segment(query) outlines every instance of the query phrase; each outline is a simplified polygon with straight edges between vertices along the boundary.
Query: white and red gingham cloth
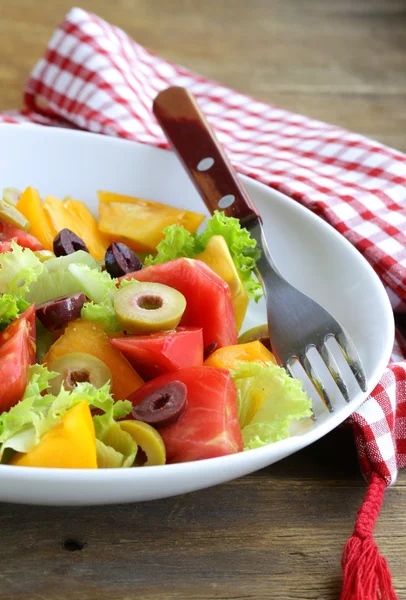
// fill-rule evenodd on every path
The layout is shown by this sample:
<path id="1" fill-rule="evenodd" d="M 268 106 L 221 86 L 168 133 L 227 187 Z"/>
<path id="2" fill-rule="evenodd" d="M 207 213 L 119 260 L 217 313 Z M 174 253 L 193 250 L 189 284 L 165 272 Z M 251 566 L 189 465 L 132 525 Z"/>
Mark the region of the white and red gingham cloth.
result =
<path id="1" fill-rule="evenodd" d="M 67 126 L 130 139 L 160 147 L 168 147 L 167 142 L 151 111 L 152 101 L 159 91 L 171 85 L 185 86 L 194 94 L 237 170 L 287 194 L 324 218 L 353 243 L 372 265 L 384 283 L 395 310 L 406 311 L 406 155 L 357 134 L 265 104 L 196 75 L 153 54 L 133 41 L 122 31 L 90 13 L 74 7 L 52 36 L 44 57 L 34 68 L 25 90 L 25 109 L 19 113 L 2 114 L 0 122 L 34 122 L 46 125 Z M 399 469 L 406 465 L 406 343 L 398 332 L 392 361 L 372 394 L 351 418 L 355 433 L 363 473 L 368 477 L 374 471 L 380 474 L 388 485 L 394 482 Z"/>

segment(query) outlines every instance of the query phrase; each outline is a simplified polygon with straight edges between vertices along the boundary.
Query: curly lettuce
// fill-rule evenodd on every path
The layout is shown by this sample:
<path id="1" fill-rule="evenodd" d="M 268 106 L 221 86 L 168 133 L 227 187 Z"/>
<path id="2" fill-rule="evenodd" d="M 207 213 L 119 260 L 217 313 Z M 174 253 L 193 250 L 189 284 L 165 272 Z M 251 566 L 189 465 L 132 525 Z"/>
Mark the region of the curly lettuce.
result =
<path id="1" fill-rule="evenodd" d="M 112 278 L 107 271 L 100 271 L 93 269 L 86 265 L 74 263 L 68 266 L 68 271 L 75 280 L 80 288 L 90 300 L 96 303 L 101 303 L 112 300 L 117 290 L 116 284 L 117 280 Z"/>
<path id="2" fill-rule="evenodd" d="M 111 395 L 109 382 L 98 389 L 88 382 L 78 383 L 74 390 L 68 391 L 62 387 L 57 395 L 45 393 L 49 387 L 50 381 L 58 374 L 48 370 L 45 366 L 39 364 L 29 367 L 29 381 L 22 400 L 8 411 L 0 414 L 0 459 L 2 459 L 5 451 L 28 452 L 39 443 L 41 436 L 57 424 L 64 413 L 76 404 L 83 401 L 87 401 L 90 407 L 98 409 L 107 415 L 109 423 L 114 423 L 116 419 L 122 418 L 129 414 L 132 408 L 131 401 L 114 401 Z"/>
<path id="3" fill-rule="evenodd" d="M 303 390 L 301 381 L 290 377 L 284 369 L 270 362 L 264 366 L 258 363 L 241 363 L 231 373 L 237 388 L 238 412 L 245 450 L 260 447 L 289 437 L 289 427 L 293 421 L 311 416 L 311 401 Z"/>
<path id="4" fill-rule="evenodd" d="M 23 313 L 30 305 L 24 298 L 20 296 L 16 296 L 9 294 L 0 295 L 0 331 L 3 331 L 9 324 Z"/>
<path id="5" fill-rule="evenodd" d="M 37 304 L 43 303 L 55 298 L 66 296 L 83 291 L 83 285 L 74 278 L 70 270 L 71 267 L 84 267 L 97 274 L 101 271 L 99 266 L 89 253 L 82 251 L 77 251 L 71 254 L 50 259 L 44 263 L 44 268 L 37 280 L 31 285 L 28 293 L 26 299 Z"/>
<path id="6" fill-rule="evenodd" d="M 93 417 L 93 422 L 95 427 L 96 439 L 97 463 L 99 468 L 124 468 L 132 466 L 137 455 L 138 447 L 130 434 L 122 430 L 119 424 L 114 420 L 112 407 L 103 415 Z"/>
<path id="7" fill-rule="evenodd" d="M 0 254 L 0 293 L 25 297 L 33 283 L 37 281 L 44 269 L 44 265 L 41 262 L 30 249 L 21 247 L 13 240 L 11 243 L 11 251 Z"/>
<path id="8" fill-rule="evenodd" d="M 212 217 L 208 222 L 206 228 L 199 237 L 199 242 L 204 250 L 209 239 L 215 235 L 221 235 L 225 240 L 242 283 L 249 297 L 257 301 L 262 297 L 263 293 L 262 287 L 257 279 L 253 277 L 256 264 L 260 256 L 260 251 L 257 247 L 256 240 L 251 237 L 247 229 L 242 227 L 238 219 L 231 217 L 226 217 L 223 212 L 216 211 Z"/>
<path id="9" fill-rule="evenodd" d="M 159 243 L 156 249 L 157 253 L 155 256 L 151 255 L 146 256 L 144 263 L 145 266 L 149 266 L 164 263 L 175 259 L 184 257 L 188 258 L 192 258 L 204 249 L 198 244 L 198 235 L 192 234 L 181 225 L 172 225 L 167 227 L 162 232 L 166 235 Z"/>
<path id="10" fill-rule="evenodd" d="M 81 311 L 81 317 L 89 321 L 99 323 L 104 326 L 105 330 L 111 332 L 119 331 L 122 328 L 118 322 L 114 308 L 111 302 L 103 302 L 98 304 L 89 300 L 84 305 Z"/>
<path id="11" fill-rule="evenodd" d="M 145 266 L 163 263 L 182 257 L 193 258 L 205 250 L 208 242 L 213 236 L 218 235 L 222 236 L 226 242 L 240 279 L 249 297 L 257 301 L 262 297 L 263 293 L 262 287 L 254 275 L 256 264 L 261 252 L 257 247 L 256 240 L 252 238 L 247 230 L 242 227 L 238 219 L 231 217 L 226 217 L 223 212 L 216 211 L 208 221 L 205 230 L 200 234 L 192 234 L 180 225 L 173 225 L 164 229 L 165 238 L 158 244 L 156 255 L 148 255 L 144 262 Z"/>
<path id="12" fill-rule="evenodd" d="M 81 311 L 81 315 L 84 319 L 102 324 L 107 331 L 113 332 L 122 330 L 117 318 L 113 303 L 114 297 L 118 290 L 127 285 L 136 283 L 134 280 L 122 280 L 118 286 L 118 279 L 112 278 L 107 271 L 97 272 L 81 265 L 72 265 L 68 268 L 89 299 L 84 305 Z"/>

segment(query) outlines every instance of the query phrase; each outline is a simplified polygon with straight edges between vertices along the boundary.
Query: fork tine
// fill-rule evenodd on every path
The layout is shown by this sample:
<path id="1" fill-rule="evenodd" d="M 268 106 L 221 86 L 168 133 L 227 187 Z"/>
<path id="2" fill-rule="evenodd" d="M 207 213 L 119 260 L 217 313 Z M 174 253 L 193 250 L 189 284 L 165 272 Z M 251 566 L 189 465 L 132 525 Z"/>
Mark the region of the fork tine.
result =
<path id="1" fill-rule="evenodd" d="M 349 402 L 350 400 L 348 388 L 343 379 L 335 358 L 333 354 L 325 343 L 320 347 L 320 354 L 324 361 L 334 380 L 338 387 L 346 402 Z"/>
<path id="2" fill-rule="evenodd" d="M 344 356 L 362 391 L 367 392 L 367 383 L 366 376 L 356 349 L 353 343 L 347 334 L 343 330 L 335 336 L 339 346 Z"/>
<path id="3" fill-rule="evenodd" d="M 333 406 L 328 393 L 324 386 L 322 380 L 317 371 L 311 363 L 307 356 L 305 354 L 299 358 L 307 375 L 313 384 L 316 390 L 323 400 L 327 407 L 330 412 L 334 412 Z"/>

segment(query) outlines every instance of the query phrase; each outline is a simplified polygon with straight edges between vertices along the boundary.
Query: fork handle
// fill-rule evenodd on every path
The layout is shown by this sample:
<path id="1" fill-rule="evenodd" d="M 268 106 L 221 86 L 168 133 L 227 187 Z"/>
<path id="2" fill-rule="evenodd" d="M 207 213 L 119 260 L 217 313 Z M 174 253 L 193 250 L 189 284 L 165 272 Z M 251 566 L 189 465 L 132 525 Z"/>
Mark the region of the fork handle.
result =
<path id="1" fill-rule="evenodd" d="M 228 216 L 238 218 L 243 225 L 249 221 L 260 218 L 247 192 L 237 176 L 227 157 L 191 93 L 182 87 L 170 87 L 159 93 L 153 104 L 153 112 L 167 137 L 172 147 L 176 152 L 210 212 L 221 210 Z"/>

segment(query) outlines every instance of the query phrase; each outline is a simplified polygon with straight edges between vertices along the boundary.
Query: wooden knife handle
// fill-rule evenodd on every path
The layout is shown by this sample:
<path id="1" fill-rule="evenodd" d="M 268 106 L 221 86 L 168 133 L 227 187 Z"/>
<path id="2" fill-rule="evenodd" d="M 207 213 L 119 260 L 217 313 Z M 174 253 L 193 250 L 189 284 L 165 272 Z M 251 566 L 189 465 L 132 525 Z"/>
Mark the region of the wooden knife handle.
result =
<path id="1" fill-rule="evenodd" d="M 238 218 L 242 224 L 259 216 L 246 190 L 239 180 L 224 151 L 199 108 L 192 94 L 182 87 L 171 87 L 158 94 L 153 104 L 153 111 L 167 138 L 183 164 L 204 201 L 208 209 L 212 213 L 216 210 L 222 210 L 226 215 Z"/>

